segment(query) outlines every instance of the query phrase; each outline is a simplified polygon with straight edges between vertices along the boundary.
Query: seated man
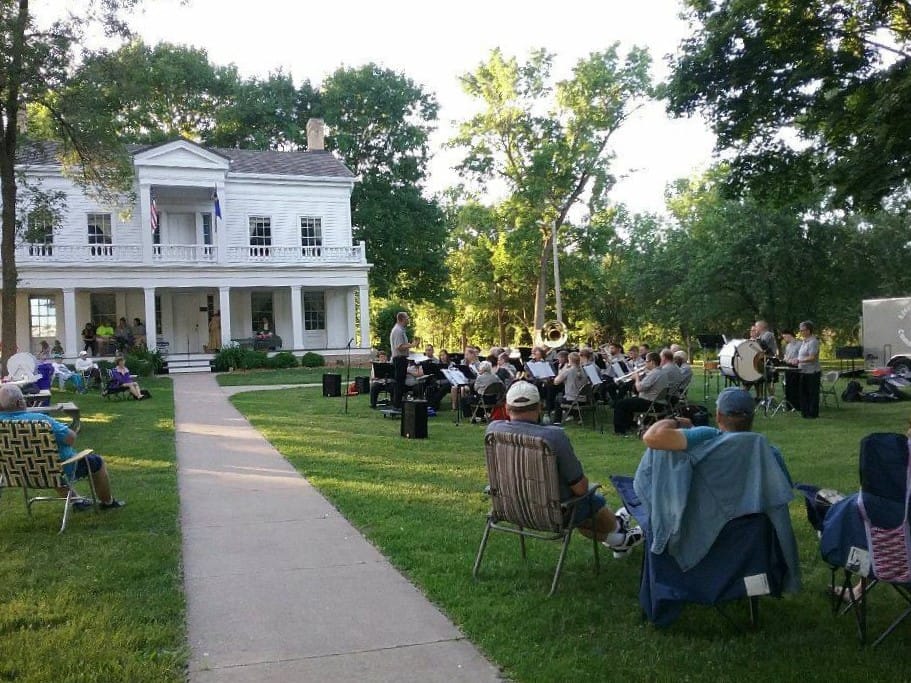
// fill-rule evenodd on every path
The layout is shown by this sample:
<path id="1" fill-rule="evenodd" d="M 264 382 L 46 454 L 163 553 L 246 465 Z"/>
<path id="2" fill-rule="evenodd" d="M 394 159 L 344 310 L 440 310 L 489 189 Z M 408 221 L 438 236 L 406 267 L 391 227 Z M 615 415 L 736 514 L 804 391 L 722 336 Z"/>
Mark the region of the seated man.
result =
<path id="1" fill-rule="evenodd" d="M 513 383 L 506 395 L 506 408 L 511 421 L 495 421 L 488 425 L 486 433 L 503 432 L 528 435 L 541 438 L 549 445 L 556 457 L 562 500 L 585 494 L 589 488 L 589 482 L 564 430 L 559 427 L 538 424 L 543 412 L 539 390 L 532 384 L 521 380 Z M 614 513 L 607 507 L 604 497 L 598 492 L 589 499 L 591 504 L 581 504 L 576 507 L 574 521 L 579 522 L 580 532 L 589 537 L 593 536 L 614 551 L 614 558 L 624 557 L 632 547 L 643 541 L 640 527 L 629 528 L 629 516 L 623 508 Z"/>
<path id="2" fill-rule="evenodd" d="M 101 386 L 102 380 L 100 370 L 98 366 L 88 354 L 86 350 L 80 352 L 75 364 L 75 369 L 86 377 L 92 379 L 96 386 Z"/>
<path id="3" fill-rule="evenodd" d="M 636 376 L 634 383 L 638 396 L 625 398 L 619 401 L 615 406 L 614 419 L 614 430 L 616 434 L 621 435 L 627 434 L 634 424 L 634 413 L 646 411 L 652 403 L 668 385 L 668 377 L 659 367 L 662 357 L 656 352 L 650 352 L 646 354 L 645 376 Z"/>
<path id="4" fill-rule="evenodd" d="M 86 389 L 83 377 L 80 373 L 72 371 L 69 367 L 62 363 L 54 362 L 52 364 L 54 371 L 54 377 L 57 378 L 60 389 L 63 390 L 67 381 L 72 381 L 76 389 L 80 393 L 85 393 Z"/>
<path id="5" fill-rule="evenodd" d="M 65 425 L 44 414 L 36 412 L 27 412 L 25 400 L 20 388 L 13 384 L 3 384 L 0 388 L 0 419 L 9 420 L 45 422 L 51 426 L 58 446 L 59 458 L 62 462 L 77 454 L 73 446 L 77 435 Z M 111 493 L 109 478 L 103 459 L 99 455 L 92 453 L 85 458 L 64 468 L 64 473 L 70 482 L 91 475 L 95 490 L 100 500 L 100 509 L 111 509 L 123 507 L 125 502 L 114 498 Z M 91 506 L 91 502 L 85 499 L 79 499 L 72 505 L 76 510 L 85 509 Z M 70 489 L 64 487 L 56 490 L 61 497 L 66 497 Z"/>
<path id="6" fill-rule="evenodd" d="M 791 478 L 778 449 L 770 445 L 763 435 L 751 431 L 755 405 L 752 397 L 744 389 L 731 387 L 720 392 L 716 404 L 717 427 L 694 427 L 687 418 L 661 420 L 652 425 L 642 437 L 648 447 L 637 470 L 633 488 L 649 514 L 652 553 L 661 554 L 666 549 L 684 572 L 693 567 L 703 559 L 726 524 L 735 518 L 754 513 L 765 513 L 773 525 L 788 568 L 784 591 L 799 591 L 800 577 L 796 543 L 791 525 L 788 503 L 793 498 Z"/>

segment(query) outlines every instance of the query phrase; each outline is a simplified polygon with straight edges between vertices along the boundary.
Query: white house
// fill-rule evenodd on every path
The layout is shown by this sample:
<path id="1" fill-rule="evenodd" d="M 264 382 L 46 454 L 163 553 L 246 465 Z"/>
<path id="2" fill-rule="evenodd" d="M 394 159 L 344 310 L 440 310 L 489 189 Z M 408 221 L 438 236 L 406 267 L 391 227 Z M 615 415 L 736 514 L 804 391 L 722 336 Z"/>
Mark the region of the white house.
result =
<path id="1" fill-rule="evenodd" d="M 221 341 L 252 338 L 266 320 L 284 349 L 300 353 L 311 349 L 331 356 L 342 353 L 352 338 L 355 351 L 370 348 L 367 263 L 364 243 L 352 243 L 350 198 L 356 177 L 323 147 L 322 121 L 308 123 L 309 152 L 287 152 L 208 148 L 183 140 L 132 149 L 137 205 L 101 206 L 62 174 L 51 144 L 33 146 L 21 156 L 19 169 L 46 191 L 62 191 L 66 198 L 63 223 L 52 230 L 48 225 L 43 241 L 16 245 L 19 274 L 17 337 L 18 349 L 35 351 L 42 339 L 61 341 L 67 358 L 74 358 L 82 348 L 81 330 L 85 324 L 140 318 L 146 326 L 148 347 L 165 342 L 171 355 L 203 353 L 208 340 L 208 321 L 214 311 L 221 311 Z"/>

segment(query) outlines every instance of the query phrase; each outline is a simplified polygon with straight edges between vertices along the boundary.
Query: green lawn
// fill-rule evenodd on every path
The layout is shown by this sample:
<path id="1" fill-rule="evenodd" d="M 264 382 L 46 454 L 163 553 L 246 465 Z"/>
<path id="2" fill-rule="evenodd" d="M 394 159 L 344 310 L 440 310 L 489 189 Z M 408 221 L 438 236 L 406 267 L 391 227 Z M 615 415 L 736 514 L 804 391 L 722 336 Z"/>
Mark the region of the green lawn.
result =
<path id="1" fill-rule="evenodd" d="M 347 371 L 344 366 L 332 366 L 334 367 L 305 368 L 301 367 L 279 370 L 272 370 L 260 369 L 217 374 L 217 380 L 220 386 L 243 386 L 264 385 L 320 383 L 324 373 L 335 373 L 341 375 L 343 382 L 346 378 Z M 352 366 L 350 370 L 351 379 L 359 375 L 369 375 L 369 369 L 361 368 L 356 368 Z"/>
<path id="2" fill-rule="evenodd" d="M 110 470 L 114 495 L 127 501 L 127 507 L 117 511 L 73 513 L 65 533 L 57 536 L 62 506 L 55 503 L 36 504 L 29 519 L 19 490 L 4 490 L 0 499 L 0 681 L 184 681 L 187 656 L 184 622 L 185 611 L 181 574 L 172 390 L 170 380 L 163 378 L 140 381 L 154 395 L 150 401 L 105 400 L 96 392 L 81 397 L 54 391 L 53 401 L 76 400 L 82 411 L 82 429 L 76 447 L 91 447 L 104 456 Z M 87 484 L 78 487 L 87 494 Z"/>
<path id="3" fill-rule="evenodd" d="M 522 681 L 591 680 L 796 680 L 845 680 L 855 676 L 881 680 L 906 680 L 911 628 L 904 626 L 875 652 L 858 650 L 851 618 L 832 619 L 824 593 L 829 572 L 818 556 L 818 546 L 799 499 L 792 504 L 792 515 L 800 546 L 804 592 L 779 601 L 763 600 L 761 632 L 744 636 L 733 631 L 712 609 L 693 606 L 670 630 L 660 631 L 642 622 L 637 601 L 640 549 L 621 562 L 604 555 L 601 576 L 592 575 L 590 544 L 580 538 L 573 541 L 557 596 L 546 597 L 559 546 L 532 541 L 527 564 L 521 562 L 516 539 L 499 534 L 491 539 L 480 581 L 472 581 L 471 569 L 485 520 L 483 426 L 464 424 L 457 428 L 448 409 L 431 419 L 428 440 L 400 439 L 399 424 L 368 409 L 366 396 L 351 400 L 345 417 L 341 399 L 322 399 L 318 388 L 285 390 L 290 400 L 278 401 L 266 392 L 239 394 L 232 399 L 273 444 L 437 604 L 512 678 Z M 872 431 L 904 431 L 910 404 L 885 405 L 853 404 L 823 410 L 821 419 L 809 422 L 794 414 L 757 418 L 757 427 L 781 447 L 795 480 L 850 490 L 856 489 L 858 439 Z M 599 434 L 574 425 L 567 428 L 591 480 L 606 482 L 608 474 L 633 473 L 643 450 L 640 441 Z M 882 628 L 899 607 L 887 590 L 872 594 L 871 629 Z M 691 397 L 702 396 L 702 379 L 697 377 Z M 608 487 L 608 499 L 615 504 L 617 495 Z"/>

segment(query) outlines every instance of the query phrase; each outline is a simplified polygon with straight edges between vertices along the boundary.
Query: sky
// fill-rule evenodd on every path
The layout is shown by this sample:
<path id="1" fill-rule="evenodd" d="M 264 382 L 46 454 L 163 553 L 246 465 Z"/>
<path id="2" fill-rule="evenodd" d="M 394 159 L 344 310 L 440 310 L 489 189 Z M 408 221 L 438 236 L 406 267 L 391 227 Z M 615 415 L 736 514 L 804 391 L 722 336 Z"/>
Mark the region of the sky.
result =
<path id="1" fill-rule="evenodd" d="M 440 104 L 439 127 L 431 140 L 435 155 L 430 165 L 429 191 L 441 191 L 459 180 L 451 167 L 459 160 L 459 151 L 441 149 L 455 131 L 455 123 L 470 117 L 478 105 L 462 93 L 458 77 L 476 68 L 495 46 L 521 60 L 539 46 L 556 55 L 554 74 L 565 75 L 578 59 L 620 41 L 622 52 L 634 45 L 647 46 L 653 58 L 652 76 L 658 81 L 667 77 L 666 55 L 675 52 L 688 31 L 685 23 L 677 18 L 679 0 L 566 0 L 557 3 L 538 0 L 462 0 L 456 3 L 408 0 L 389 2 L 361 0 L 317 4 L 303 0 L 188 0 L 146 0 L 143 10 L 129 21 L 133 29 L 150 45 L 163 40 L 204 48 L 213 64 L 235 64 L 243 77 L 263 76 L 280 68 L 299 83 L 308 79 L 315 84 L 341 66 L 357 66 L 369 62 L 400 71 L 436 95 Z M 665 183 L 703 171 L 710 163 L 714 138 L 704 121 L 697 119 L 671 120 L 660 103 L 648 103 L 614 136 L 614 173 L 621 178 L 611 197 L 637 211 L 663 211 Z"/>

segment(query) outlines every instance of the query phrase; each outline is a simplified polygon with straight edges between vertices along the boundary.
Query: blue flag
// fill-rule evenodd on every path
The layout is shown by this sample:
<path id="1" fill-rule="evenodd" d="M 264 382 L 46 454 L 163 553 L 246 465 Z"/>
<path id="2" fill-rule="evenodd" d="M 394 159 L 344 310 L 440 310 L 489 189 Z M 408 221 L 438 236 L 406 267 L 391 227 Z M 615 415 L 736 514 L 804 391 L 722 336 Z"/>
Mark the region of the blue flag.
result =
<path id="1" fill-rule="evenodd" d="M 212 197 L 214 204 L 214 214 L 217 219 L 221 219 L 222 216 L 219 199 L 217 193 L 217 189 L 213 191 Z"/>

